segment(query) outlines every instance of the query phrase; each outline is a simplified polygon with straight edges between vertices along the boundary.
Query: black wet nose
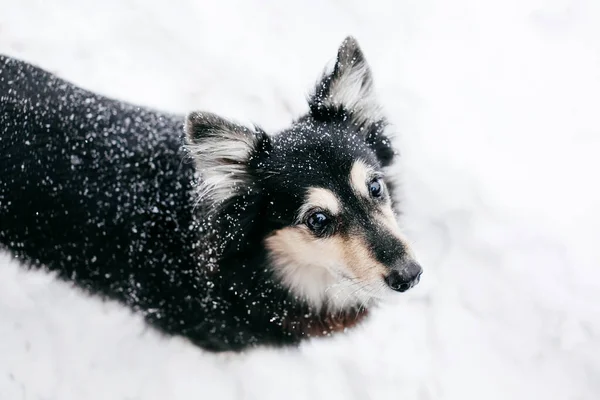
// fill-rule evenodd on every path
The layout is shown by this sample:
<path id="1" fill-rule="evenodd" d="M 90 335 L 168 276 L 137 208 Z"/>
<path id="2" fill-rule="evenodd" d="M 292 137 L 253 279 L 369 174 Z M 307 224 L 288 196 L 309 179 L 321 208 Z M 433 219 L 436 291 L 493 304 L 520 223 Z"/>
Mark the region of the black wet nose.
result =
<path id="1" fill-rule="evenodd" d="M 405 263 L 398 267 L 391 270 L 389 274 L 385 277 L 385 281 L 391 289 L 400 292 L 404 292 L 418 284 L 422 273 L 422 269 L 420 265 L 413 261 L 409 261 L 411 262 Z"/>

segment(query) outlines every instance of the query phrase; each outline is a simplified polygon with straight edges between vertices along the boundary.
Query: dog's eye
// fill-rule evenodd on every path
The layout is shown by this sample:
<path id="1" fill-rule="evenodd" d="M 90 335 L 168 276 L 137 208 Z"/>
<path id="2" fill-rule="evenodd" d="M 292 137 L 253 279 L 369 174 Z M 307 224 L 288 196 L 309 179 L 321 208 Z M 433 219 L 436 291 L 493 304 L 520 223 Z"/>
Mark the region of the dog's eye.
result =
<path id="1" fill-rule="evenodd" d="M 309 216 L 306 221 L 306 224 L 310 230 L 316 233 L 320 234 L 324 233 L 330 222 L 330 218 L 322 212 L 315 212 Z"/>
<path id="2" fill-rule="evenodd" d="M 376 178 L 369 183 L 369 192 L 372 197 L 376 198 L 381 197 L 383 191 L 382 189 L 382 185 L 380 179 Z"/>

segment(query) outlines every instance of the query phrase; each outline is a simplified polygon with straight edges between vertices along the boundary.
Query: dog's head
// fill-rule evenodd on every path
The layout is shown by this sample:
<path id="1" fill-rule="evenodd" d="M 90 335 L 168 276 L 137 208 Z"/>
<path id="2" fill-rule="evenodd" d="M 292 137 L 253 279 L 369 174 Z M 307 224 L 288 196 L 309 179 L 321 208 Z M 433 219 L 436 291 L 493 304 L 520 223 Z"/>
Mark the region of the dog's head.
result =
<path id="1" fill-rule="evenodd" d="M 288 129 L 272 137 L 257 128 L 247 128 L 206 113 L 193 113 L 188 116 L 186 127 L 188 146 L 202 175 L 201 200 L 215 210 L 229 210 L 220 217 L 237 219 L 239 230 L 244 231 L 246 226 L 260 227 L 247 234 L 260 236 L 261 250 L 274 274 L 292 293 L 303 298 L 314 306 L 337 310 L 360 304 L 368 304 L 391 290 L 403 292 L 418 283 L 421 271 L 398 227 L 390 187 L 384 170 L 392 164 L 395 154 L 386 132 L 386 122 L 375 97 L 370 69 L 355 39 L 347 38 L 339 49 L 334 68 L 321 79 L 309 101 L 310 112 L 299 119 Z"/>

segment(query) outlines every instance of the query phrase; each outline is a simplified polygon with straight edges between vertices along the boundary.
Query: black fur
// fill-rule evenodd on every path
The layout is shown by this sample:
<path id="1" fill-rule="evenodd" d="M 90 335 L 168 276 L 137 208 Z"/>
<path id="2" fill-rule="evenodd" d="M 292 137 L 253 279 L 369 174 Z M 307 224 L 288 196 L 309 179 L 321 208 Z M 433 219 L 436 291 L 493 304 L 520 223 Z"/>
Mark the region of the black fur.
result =
<path id="1" fill-rule="evenodd" d="M 291 344 L 326 325 L 330 316 L 313 310 L 306 302 L 290 294 L 274 277 L 263 242 L 272 231 L 293 223 L 307 186 L 324 186 L 351 198 L 346 180 L 353 161 L 359 158 L 378 168 L 390 165 L 394 152 L 383 130 L 386 121 L 380 120 L 358 126 L 352 122 L 352 111 L 311 106 L 312 113 L 301 118 L 288 130 L 271 138 L 260 130 L 246 131 L 259 139 L 245 167 L 250 178 L 243 190 L 209 213 L 202 203 L 195 209 L 195 170 L 192 159 L 183 147 L 184 117 L 126 104 L 85 91 L 25 62 L 0 56 L 0 245 L 27 264 L 46 268 L 92 293 L 114 299 L 143 314 L 150 324 L 166 334 L 182 335 L 208 350 L 238 350 L 258 344 L 274 345 Z M 197 139 L 210 134 L 210 126 L 195 125 L 191 129 Z M 359 311 L 350 307 L 344 317 L 356 317 Z M 360 203 L 347 205 L 356 208 L 356 218 L 361 218 Z"/>

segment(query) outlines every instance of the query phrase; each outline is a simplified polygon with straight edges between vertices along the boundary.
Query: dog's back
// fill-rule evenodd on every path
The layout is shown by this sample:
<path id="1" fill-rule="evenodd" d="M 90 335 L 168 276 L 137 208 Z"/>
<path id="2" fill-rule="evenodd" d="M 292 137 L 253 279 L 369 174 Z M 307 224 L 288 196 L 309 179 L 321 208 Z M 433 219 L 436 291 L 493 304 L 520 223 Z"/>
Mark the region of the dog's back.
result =
<path id="1" fill-rule="evenodd" d="M 0 56 L 0 245 L 30 264 L 46 266 L 66 278 L 76 277 L 78 282 L 91 289 L 114 293 L 124 301 L 130 296 L 152 296 L 144 291 L 171 291 L 165 271 L 169 265 L 192 266 L 191 240 L 187 237 L 191 220 L 190 196 L 193 167 L 186 159 L 181 148 L 182 117 L 167 115 L 114 101 L 82 90 L 42 70 L 20 61 Z M 131 279 L 133 268 L 147 268 L 143 276 L 151 282 L 141 282 Z"/>

